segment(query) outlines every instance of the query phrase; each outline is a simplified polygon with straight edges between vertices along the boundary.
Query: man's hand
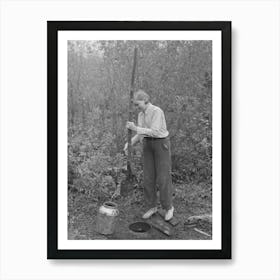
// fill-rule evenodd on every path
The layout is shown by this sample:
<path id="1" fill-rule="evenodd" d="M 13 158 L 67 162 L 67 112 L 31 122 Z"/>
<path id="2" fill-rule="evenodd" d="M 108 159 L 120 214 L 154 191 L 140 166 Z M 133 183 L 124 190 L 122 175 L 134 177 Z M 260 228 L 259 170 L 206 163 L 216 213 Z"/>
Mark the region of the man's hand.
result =
<path id="1" fill-rule="evenodd" d="M 123 150 L 126 156 L 127 156 L 128 152 L 128 143 L 126 143 Z"/>
<path id="2" fill-rule="evenodd" d="M 137 128 L 135 124 L 133 123 L 135 122 L 127 122 L 126 127 L 128 129 L 135 131 L 137 131 Z"/>

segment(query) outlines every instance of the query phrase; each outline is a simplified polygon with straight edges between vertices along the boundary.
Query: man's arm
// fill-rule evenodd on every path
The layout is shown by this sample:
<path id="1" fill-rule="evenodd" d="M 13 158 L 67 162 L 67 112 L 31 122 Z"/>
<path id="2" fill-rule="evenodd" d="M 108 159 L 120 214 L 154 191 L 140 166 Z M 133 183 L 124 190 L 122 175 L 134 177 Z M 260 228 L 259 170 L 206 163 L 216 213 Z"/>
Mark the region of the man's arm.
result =
<path id="1" fill-rule="evenodd" d="M 132 136 L 131 143 L 132 147 L 133 146 L 138 142 L 142 141 L 143 137 L 144 136 L 140 135 L 136 134 L 133 138 Z M 129 143 L 126 143 L 123 150 L 124 150 L 125 154 L 127 154 L 128 144 Z"/>
<path id="2" fill-rule="evenodd" d="M 133 138 L 132 136 L 131 142 L 132 146 L 136 144 L 138 142 L 142 140 L 143 136 L 142 136 L 138 134 L 136 134 Z"/>
<path id="3" fill-rule="evenodd" d="M 142 141 L 144 137 L 144 135 L 136 134 L 136 135 L 132 137 L 131 141 L 131 145 L 133 146 L 137 143 Z M 142 122 L 143 122 L 141 115 L 141 113 L 139 113 L 138 116 L 138 125 L 141 126 L 142 126 Z M 128 143 L 126 143 L 123 150 L 124 150 L 125 153 L 127 153 L 128 145 Z M 129 125 L 128 124 L 128 123 L 132 123 L 132 122 L 127 122 L 126 128 L 131 129 Z M 136 128 L 136 126 L 133 124 L 135 127 Z M 135 132 L 136 130 L 136 129 L 134 129 Z"/>

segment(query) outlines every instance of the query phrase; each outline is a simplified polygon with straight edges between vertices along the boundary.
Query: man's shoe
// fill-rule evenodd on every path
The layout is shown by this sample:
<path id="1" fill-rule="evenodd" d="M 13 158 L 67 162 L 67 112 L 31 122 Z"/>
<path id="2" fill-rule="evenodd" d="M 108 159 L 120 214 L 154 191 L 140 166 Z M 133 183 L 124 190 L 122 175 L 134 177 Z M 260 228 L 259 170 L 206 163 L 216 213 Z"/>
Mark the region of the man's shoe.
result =
<path id="1" fill-rule="evenodd" d="M 157 212 L 157 207 L 155 207 L 150 209 L 145 213 L 144 214 L 142 217 L 143 219 L 147 219 L 151 217 L 151 216 Z"/>
<path id="2" fill-rule="evenodd" d="M 173 217 L 174 209 L 173 205 L 166 213 L 165 216 L 165 220 L 168 221 L 172 219 Z"/>

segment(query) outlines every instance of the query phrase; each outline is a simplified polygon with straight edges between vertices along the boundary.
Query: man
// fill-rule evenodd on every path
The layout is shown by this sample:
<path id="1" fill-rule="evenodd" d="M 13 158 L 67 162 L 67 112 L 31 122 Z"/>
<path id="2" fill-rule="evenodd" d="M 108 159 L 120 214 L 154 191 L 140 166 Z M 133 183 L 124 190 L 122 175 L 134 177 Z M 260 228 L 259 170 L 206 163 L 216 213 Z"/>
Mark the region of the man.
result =
<path id="1" fill-rule="evenodd" d="M 142 218 L 147 219 L 157 212 L 157 192 L 156 185 L 158 184 L 159 187 L 160 201 L 162 207 L 165 211 L 165 221 L 172 219 L 174 210 L 172 203 L 172 192 L 171 169 L 171 162 L 170 141 L 168 137 L 169 133 L 167 130 L 165 117 L 163 112 L 159 107 L 152 105 L 149 101 L 149 95 L 142 90 L 138 90 L 134 95 L 134 104 L 140 111 L 138 118 L 138 127 L 132 122 L 127 122 L 126 127 L 131 130 L 136 132 L 136 135 L 131 139 L 131 144 L 134 145 L 138 142 L 143 142 L 144 174 L 144 196 L 147 208 L 147 209 Z M 128 145 L 126 142 L 124 149 L 126 153 Z"/>

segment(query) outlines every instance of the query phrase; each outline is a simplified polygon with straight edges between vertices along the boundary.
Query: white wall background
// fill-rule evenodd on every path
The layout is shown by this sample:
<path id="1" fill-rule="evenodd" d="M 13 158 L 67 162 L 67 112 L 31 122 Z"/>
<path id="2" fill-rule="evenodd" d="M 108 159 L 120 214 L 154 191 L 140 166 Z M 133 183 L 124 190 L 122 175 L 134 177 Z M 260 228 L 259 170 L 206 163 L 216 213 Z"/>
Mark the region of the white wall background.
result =
<path id="1" fill-rule="evenodd" d="M 0 247 L 0 279 L 122 279 L 267 279 L 280 279 L 279 258 L 280 249 L 279 242 L 279 144 L 279 93 L 279 38 L 280 30 L 279 21 L 280 5 L 279 1 L 156 1 L 99 1 L 12 1 L 2 0 L 0 4 L 1 96 L 1 171 L 0 212 L 1 216 Z M 46 157 L 47 122 L 46 109 L 47 92 L 46 85 L 46 24 L 46 20 L 224 20 L 231 20 L 233 29 L 233 74 L 232 78 L 233 90 L 232 104 L 233 108 L 233 183 L 232 187 L 233 213 L 233 259 L 225 261 L 209 260 L 154 261 L 120 260 L 113 261 L 75 260 L 50 261 L 46 259 L 46 196 L 47 190 Z"/>

